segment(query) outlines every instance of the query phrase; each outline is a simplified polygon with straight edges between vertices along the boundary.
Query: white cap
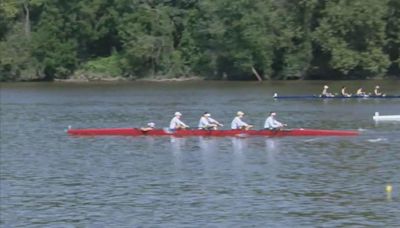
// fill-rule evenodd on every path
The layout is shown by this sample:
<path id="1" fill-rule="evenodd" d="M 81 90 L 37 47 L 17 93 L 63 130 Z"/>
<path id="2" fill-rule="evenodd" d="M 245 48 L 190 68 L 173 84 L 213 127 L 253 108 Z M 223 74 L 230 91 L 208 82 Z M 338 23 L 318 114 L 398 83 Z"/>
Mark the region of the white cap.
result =
<path id="1" fill-rule="evenodd" d="M 380 88 L 380 86 L 378 85 L 374 88 Z"/>
<path id="2" fill-rule="evenodd" d="M 181 116 L 183 115 L 179 112 L 175 112 L 175 114 L 173 115 L 177 116 Z"/>
<path id="3" fill-rule="evenodd" d="M 154 128 L 155 127 L 155 123 L 151 122 L 147 124 L 148 126 L 149 127 Z"/>
<path id="4" fill-rule="evenodd" d="M 207 113 L 203 116 L 210 117 L 212 115 L 209 113 Z"/>
<path id="5" fill-rule="evenodd" d="M 243 116 L 244 114 L 242 111 L 238 111 L 237 114 L 239 116 Z"/>
<path id="6" fill-rule="evenodd" d="M 324 88 L 326 89 L 330 88 L 326 85 L 324 85 Z"/>
<path id="7" fill-rule="evenodd" d="M 271 116 L 275 116 L 276 114 L 276 112 L 272 112 L 271 115 Z"/>

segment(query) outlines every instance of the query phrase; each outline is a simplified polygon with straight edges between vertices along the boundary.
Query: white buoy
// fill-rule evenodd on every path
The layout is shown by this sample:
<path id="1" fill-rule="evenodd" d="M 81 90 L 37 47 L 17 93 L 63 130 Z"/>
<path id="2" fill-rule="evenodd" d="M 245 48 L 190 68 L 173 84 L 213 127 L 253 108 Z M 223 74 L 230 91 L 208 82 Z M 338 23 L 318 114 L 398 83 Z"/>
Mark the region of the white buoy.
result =
<path id="1" fill-rule="evenodd" d="M 374 114 L 373 119 L 376 121 L 400 121 L 400 115 L 380 115 L 379 112 L 375 112 L 375 116 Z"/>

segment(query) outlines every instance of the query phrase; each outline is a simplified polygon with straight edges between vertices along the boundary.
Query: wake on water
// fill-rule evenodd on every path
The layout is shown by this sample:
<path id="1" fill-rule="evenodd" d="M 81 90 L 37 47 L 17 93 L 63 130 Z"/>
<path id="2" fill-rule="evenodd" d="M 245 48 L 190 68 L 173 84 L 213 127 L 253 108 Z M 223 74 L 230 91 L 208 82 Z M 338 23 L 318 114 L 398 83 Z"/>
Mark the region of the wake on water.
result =
<path id="1" fill-rule="evenodd" d="M 373 143 L 381 142 L 385 142 L 389 140 L 386 138 L 377 138 L 375 139 L 369 139 L 366 141 Z"/>

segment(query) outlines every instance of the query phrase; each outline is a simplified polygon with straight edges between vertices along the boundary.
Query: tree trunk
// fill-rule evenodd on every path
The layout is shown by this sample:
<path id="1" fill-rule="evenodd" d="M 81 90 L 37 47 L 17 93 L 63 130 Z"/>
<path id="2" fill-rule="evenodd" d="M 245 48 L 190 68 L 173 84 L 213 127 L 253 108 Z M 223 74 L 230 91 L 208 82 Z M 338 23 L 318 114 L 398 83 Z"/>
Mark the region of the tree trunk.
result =
<path id="1" fill-rule="evenodd" d="M 254 67 L 252 67 L 252 70 L 256 77 L 257 77 L 258 81 L 262 82 L 262 78 L 258 73 Z"/>
<path id="2" fill-rule="evenodd" d="M 23 2 L 23 4 L 25 15 L 25 27 L 24 25 L 25 30 L 25 34 L 28 39 L 30 39 L 31 35 L 31 29 L 30 20 L 30 16 L 29 3 L 27 0 Z"/>

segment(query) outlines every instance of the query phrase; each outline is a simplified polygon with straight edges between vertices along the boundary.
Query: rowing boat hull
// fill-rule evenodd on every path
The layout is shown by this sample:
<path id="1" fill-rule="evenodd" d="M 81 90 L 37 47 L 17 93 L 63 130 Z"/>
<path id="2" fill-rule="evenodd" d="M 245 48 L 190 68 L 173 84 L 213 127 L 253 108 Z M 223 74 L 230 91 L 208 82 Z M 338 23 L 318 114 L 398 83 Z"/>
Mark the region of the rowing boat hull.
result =
<path id="1" fill-rule="evenodd" d="M 377 116 L 373 116 L 373 119 L 376 121 L 400 121 L 400 115 L 381 115 Z"/>
<path id="2" fill-rule="evenodd" d="M 352 96 L 348 97 L 344 96 L 324 97 L 323 97 L 319 95 L 301 95 L 297 96 L 273 96 L 274 99 L 391 99 L 400 98 L 400 96 L 395 95 L 379 96 Z"/>
<path id="3" fill-rule="evenodd" d="M 237 137 L 256 136 L 273 137 L 296 136 L 355 136 L 359 134 L 359 131 L 339 130 L 331 130 L 309 129 L 301 129 L 279 130 L 207 130 L 184 130 L 170 131 L 162 129 L 156 129 L 148 131 L 143 131 L 139 129 L 135 128 L 105 128 L 101 129 L 68 129 L 67 132 L 69 135 L 80 136 L 165 136 L 186 137 L 195 136 L 218 137 Z"/>

